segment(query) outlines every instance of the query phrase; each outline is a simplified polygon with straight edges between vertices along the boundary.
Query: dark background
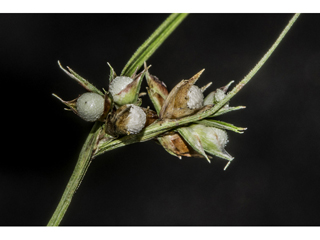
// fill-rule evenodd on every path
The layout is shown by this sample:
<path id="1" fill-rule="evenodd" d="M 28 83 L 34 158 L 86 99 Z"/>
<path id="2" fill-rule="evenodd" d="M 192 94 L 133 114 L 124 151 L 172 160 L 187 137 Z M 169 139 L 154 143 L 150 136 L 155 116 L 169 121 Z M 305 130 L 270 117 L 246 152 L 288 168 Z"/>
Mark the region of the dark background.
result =
<path id="1" fill-rule="evenodd" d="M 320 33 L 317 29 L 320 21 L 320 14 L 302 14 L 269 60 L 247 85 L 231 101 L 231 106 L 246 105 L 246 109 L 230 113 L 219 118 L 239 126 L 248 127 L 244 134 L 229 133 L 229 142 L 226 149 L 235 159 L 227 170 L 223 171 L 226 160 L 214 158 L 209 165 L 205 159 L 185 158 L 178 160 L 152 141 L 132 145 L 106 153 L 93 161 L 61 224 L 66 226 L 93 225 L 105 226 L 150 225 L 199 225 L 212 226 L 319 225 L 320 179 L 320 111 L 319 106 L 320 78 Z M 42 226 L 47 224 L 58 203 L 76 163 L 79 152 L 92 125 L 82 120 L 72 113 L 63 110 L 64 106 L 50 94 L 55 93 L 68 101 L 86 91 L 58 68 L 57 59 L 65 66 L 69 66 L 100 88 L 107 88 L 109 70 L 107 62 L 119 73 L 134 52 L 169 14 L 1 14 L 0 65 L 2 96 L 3 140 L 0 173 L 0 226 Z M 293 14 L 191 14 L 186 19 L 147 62 L 153 66 L 149 71 L 165 82 L 170 89 L 181 80 L 189 78 L 203 68 L 207 69 L 198 82 L 199 87 L 213 81 L 208 93 L 232 80 L 239 81 L 251 70 L 273 43 Z M 145 96 L 143 106 L 151 105 Z"/>

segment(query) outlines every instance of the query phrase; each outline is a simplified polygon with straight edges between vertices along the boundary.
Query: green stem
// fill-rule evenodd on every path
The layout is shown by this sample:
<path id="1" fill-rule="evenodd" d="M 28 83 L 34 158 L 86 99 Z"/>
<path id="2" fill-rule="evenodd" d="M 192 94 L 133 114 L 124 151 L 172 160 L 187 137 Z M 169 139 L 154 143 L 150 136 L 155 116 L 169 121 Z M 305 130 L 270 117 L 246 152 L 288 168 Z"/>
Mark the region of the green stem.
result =
<path id="1" fill-rule="evenodd" d="M 235 86 L 225 99 L 219 103 L 219 107 L 220 105 L 221 107 L 226 103 L 249 82 L 252 78 L 258 71 L 268 59 L 274 51 L 290 29 L 299 16 L 301 14 L 297 13 L 291 18 L 291 19 L 285 28 L 281 33 L 277 39 L 268 51 L 256 65 L 239 83 L 237 86 Z"/>
<path id="2" fill-rule="evenodd" d="M 96 122 L 90 132 L 83 146 L 79 156 L 78 161 L 71 177 L 57 207 L 48 224 L 48 226 L 58 226 L 65 214 L 71 202 L 73 196 L 80 184 L 92 159 L 92 154 L 98 140 L 98 135 L 99 137 L 101 123 Z"/>

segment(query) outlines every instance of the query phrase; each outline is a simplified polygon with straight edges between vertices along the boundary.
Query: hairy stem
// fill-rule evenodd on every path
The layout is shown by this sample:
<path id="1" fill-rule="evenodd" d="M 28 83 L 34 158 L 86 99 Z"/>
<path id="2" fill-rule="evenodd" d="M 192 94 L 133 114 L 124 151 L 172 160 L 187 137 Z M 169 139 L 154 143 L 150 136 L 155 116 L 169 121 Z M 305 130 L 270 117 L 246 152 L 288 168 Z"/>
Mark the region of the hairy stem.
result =
<path id="1" fill-rule="evenodd" d="M 92 154 L 97 142 L 101 127 L 101 123 L 96 122 L 90 132 L 83 146 L 78 159 L 76 166 L 70 179 L 65 190 L 57 207 L 48 224 L 48 226 L 58 226 L 65 214 L 71 202 L 73 196 L 80 184 L 92 159 Z"/>

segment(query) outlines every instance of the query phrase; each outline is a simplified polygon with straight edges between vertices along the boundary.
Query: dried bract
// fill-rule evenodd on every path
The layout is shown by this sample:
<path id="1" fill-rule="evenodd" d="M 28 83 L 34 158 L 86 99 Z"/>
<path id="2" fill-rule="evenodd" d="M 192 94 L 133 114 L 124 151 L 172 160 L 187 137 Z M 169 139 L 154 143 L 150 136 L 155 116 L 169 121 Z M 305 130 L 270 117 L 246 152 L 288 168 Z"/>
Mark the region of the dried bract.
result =
<path id="1" fill-rule="evenodd" d="M 159 142 L 164 148 L 167 152 L 179 158 L 180 160 L 183 156 L 186 157 L 193 157 L 204 158 L 204 156 L 195 151 L 178 133 L 171 132 L 161 137 L 157 137 Z"/>
<path id="2" fill-rule="evenodd" d="M 157 77 L 150 74 L 149 71 L 146 71 L 146 78 L 148 86 L 147 88 L 148 94 L 154 106 L 157 113 L 159 114 L 160 111 L 163 104 L 164 104 L 165 100 L 169 94 L 166 86 L 164 82 L 160 81 Z"/>
<path id="3" fill-rule="evenodd" d="M 194 86 L 195 83 L 198 79 L 204 70 L 204 69 L 198 73 L 188 80 L 183 80 L 174 87 L 169 94 L 164 103 L 159 114 L 159 119 L 177 119 L 191 115 L 196 113 L 202 108 L 203 104 L 203 96 L 202 92 L 199 88 Z"/>

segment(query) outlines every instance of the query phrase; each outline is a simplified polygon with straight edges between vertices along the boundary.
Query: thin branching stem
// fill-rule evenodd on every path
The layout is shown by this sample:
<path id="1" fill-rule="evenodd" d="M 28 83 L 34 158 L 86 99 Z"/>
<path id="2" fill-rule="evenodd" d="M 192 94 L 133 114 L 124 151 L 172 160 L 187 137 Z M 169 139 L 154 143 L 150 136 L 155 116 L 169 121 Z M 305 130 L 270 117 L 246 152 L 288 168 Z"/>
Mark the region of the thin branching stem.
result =
<path id="1" fill-rule="evenodd" d="M 150 140 L 160 135 L 169 130 L 210 117 L 215 114 L 234 96 L 248 83 L 272 54 L 298 17 L 300 14 L 295 14 L 273 45 L 257 64 L 232 90 L 228 93 L 226 97 L 214 106 L 208 106 L 201 111 L 194 115 L 174 120 L 158 120 L 146 128 L 138 134 L 130 135 L 111 141 L 99 142 L 103 125 L 98 122 L 95 123 L 80 153 L 78 161 L 61 199 L 53 215 L 48 224 L 48 226 L 58 226 L 60 223 L 66 212 L 74 194 L 82 180 L 91 161 L 95 157 L 107 151 L 130 144 Z M 131 63 L 125 67 L 122 73 L 131 73 L 138 65 L 142 65 L 146 58 L 143 51 L 150 51 L 152 54 L 156 48 L 148 48 L 145 45 L 146 49 L 140 52 L 141 58 L 134 57 L 130 59 Z M 186 15 L 172 15 L 171 21 L 175 22 L 173 19 L 177 19 L 175 26 L 169 24 L 171 28 L 169 35 L 178 24 L 184 19 Z M 159 41 L 163 42 L 165 38 Z"/>

